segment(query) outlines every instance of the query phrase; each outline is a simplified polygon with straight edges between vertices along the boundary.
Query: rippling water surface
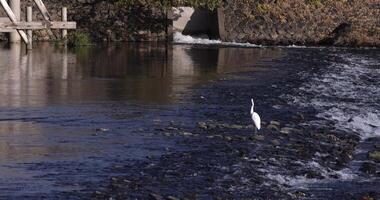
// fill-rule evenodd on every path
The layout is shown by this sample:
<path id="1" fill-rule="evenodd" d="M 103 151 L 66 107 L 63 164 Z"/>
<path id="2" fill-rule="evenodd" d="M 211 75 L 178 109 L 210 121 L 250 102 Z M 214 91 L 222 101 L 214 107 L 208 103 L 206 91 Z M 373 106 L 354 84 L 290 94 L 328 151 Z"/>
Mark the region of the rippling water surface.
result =
<path id="1" fill-rule="evenodd" d="M 207 48 L 176 45 L 172 46 L 157 44 L 123 44 L 107 46 L 97 46 L 73 50 L 62 49 L 46 43 L 37 44 L 30 54 L 25 54 L 25 47 L 18 45 L 2 45 L 0 52 L 0 137 L 1 195 L 5 197 L 13 196 L 18 197 L 36 196 L 49 194 L 53 191 L 68 191 L 79 188 L 78 183 L 102 180 L 111 175 L 106 169 L 128 159 L 139 159 L 149 156 L 161 154 L 172 145 L 171 142 L 154 135 L 154 129 L 141 130 L 182 116 L 176 109 L 182 102 L 186 102 L 185 96 L 192 93 L 192 87 L 214 81 L 223 74 L 227 73 L 256 70 L 255 63 L 276 56 L 281 56 L 281 52 L 274 50 L 264 50 L 229 48 Z"/>
<path id="2" fill-rule="evenodd" d="M 193 103 L 189 97 L 196 94 L 195 89 L 206 85 L 215 84 L 227 77 L 231 79 L 242 78 L 239 74 L 253 74 L 253 81 L 257 81 L 257 91 L 261 83 L 265 87 L 266 83 L 255 77 L 256 73 L 272 78 L 288 80 L 274 66 L 280 63 L 292 61 L 292 55 L 300 59 L 305 52 L 312 60 L 303 62 L 303 66 L 287 66 L 286 70 L 298 78 L 299 82 L 290 90 L 283 90 L 280 96 L 273 96 L 270 90 L 260 91 L 261 97 L 256 97 L 259 103 L 279 99 L 300 110 L 314 110 L 316 114 L 313 120 L 305 123 L 311 126 L 335 128 L 344 131 L 354 131 L 365 141 L 369 138 L 376 138 L 380 136 L 380 80 L 379 51 L 375 49 L 365 50 L 355 49 L 301 48 L 242 48 L 248 45 L 218 46 L 189 45 L 139 44 L 121 44 L 105 46 L 101 45 L 73 50 L 62 49 L 46 43 L 41 43 L 29 54 L 25 54 L 25 47 L 18 45 L 2 45 L 0 51 L 0 189 L 2 198 L 15 197 L 49 197 L 56 192 L 80 190 L 82 185 L 103 182 L 118 173 L 111 169 L 132 161 L 163 154 L 170 149 L 182 150 L 173 141 L 156 134 L 156 130 L 174 121 L 180 121 L 184 124 L 196 124 Z M 266 171 L 268 179 L 283 183 L 291 183 L 295 185 L 313 184 L 317 180 L 304 180 L 304 177 L 289 177 L 273 171 Z M 352 180 L 355 176 L 356 164 L 341 171 L 328 171 L 317 162 L 302 163 L 307 167 L 317 169 L 323 173 L 337 174 L 346 179 Z M 266 113 L 261 110 L 265 121 L 276 113 Z M 280 89 L 286 85 L 272 86 Z"/>

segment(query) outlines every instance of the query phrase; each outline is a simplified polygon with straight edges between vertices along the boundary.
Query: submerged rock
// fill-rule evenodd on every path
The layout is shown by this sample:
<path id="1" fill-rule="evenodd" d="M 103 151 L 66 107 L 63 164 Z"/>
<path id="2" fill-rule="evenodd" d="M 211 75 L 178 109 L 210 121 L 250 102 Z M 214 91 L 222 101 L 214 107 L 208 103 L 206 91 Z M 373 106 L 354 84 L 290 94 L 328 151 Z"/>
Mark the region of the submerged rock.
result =
<path id="1" fill-rule="evenodd" d="M 267 129 L 275 131 L 280 131 L 280 129 L 277 125 L 271 124 L 267 126 Z"/>
<path id="2" fill-rule="evenodd" d="M 287 127 L 283 127 L 285 128 L 281 128 L 280 132 L 284 134 L 297 133 L 303 132 L 301 130 L 293 128 Z"/>
<path id="3" fill-rule="evenodd" d="M 330 134 L 328 135 L 326 135 L 326 137 L 329 141 L 336 142 L 340 140 L 339 138 L 334 135 Z"/>
<path id="4" fill-rule="evenodd" d="M 272 120 L 271 122 L 270 120 L 270 125 L 280 126 L 282 124 L 278 121 Z"/>
<path id="5" fill-rule="evenodd" d="M 173 196 L 169 196 L 168 195 L 167 200 L 181 200 L 178 198 Z"/>
<path id="6" fill-rule="evenodd" d="M 230 128 L 233 129 L 241 129 L 246 128 L 242 125 L 230 125 Z"/>
<path id="7" fill-rule="evenodd" d="M 360 169 L 363 172 L 367 174 L 371 174 L 371 175 L 376 173 L 376 164 L 368 162 L 364 162 L 366 163 L 363 163 Z"/>
<path id="8" fill-rule="evenodd" d="M 380 151 L 373 151 L 369 153 L 368 156 L 368 157 L 376 162 L 380 162 Z"/>
<path id="9" fill-rule="evenodd" d="M 324 175 L 323 177 L 322 174 L 320 172 L 314 171 L 309 171 L 305 174 L 306 178 L 311 179 L 324 179 Z"/>
<path id="10" fill-rule="evenodd" d="M 279 141 L 275 139 L 276 140 L 273 140 L 271 141 L 273 145 L 277 146 L 281 144 L 280 143 Z"/>
<path id="11" fill-rule="evenodd" d="M 161 195 L 153 193 L 150 193 L 149 196 L 154 200 L 164 200 L 164 199 Z"/>
<path id="12" fill-rule="evenodd" d="M 198 122 L 198 127 L 202 129 L 207 130 L 208 128 L 207 124 L 204 122 Z"/>
<path id="13" fill-rule="evenodd" d="M 266 138 L 262 135 L 254 135 L 252 138 L 255 140 L 262 141 Z"/>
<path id="14" fill-rule="evenodd" d="M 189 132 L 181 132 L 180 135 L 185 136 L 194 136 L 194 134 Z"/>
<path id="15" fill-rule="evenodd" d="M 96 128 L 95 130 L 98 132 L 107 132 L 111 129 L 105 128 Z"/>

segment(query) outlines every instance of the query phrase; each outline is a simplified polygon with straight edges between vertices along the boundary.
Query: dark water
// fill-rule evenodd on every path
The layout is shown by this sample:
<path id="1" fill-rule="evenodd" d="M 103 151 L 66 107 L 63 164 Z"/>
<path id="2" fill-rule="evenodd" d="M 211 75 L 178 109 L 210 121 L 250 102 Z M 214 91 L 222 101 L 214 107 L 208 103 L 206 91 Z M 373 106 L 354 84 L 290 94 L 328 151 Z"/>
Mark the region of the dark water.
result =
<path id="1" fill-rule="evenodd" d="M 37 45 L 31 53 L 26 54 L 23 45 L 3 45 L 0 51 L 0 150 L 0 188 L 2 197 L 29 197 L 48 196 L 55 191 L 68 191 L 80 188 L 78 183 L 102 181 L 112 175 L 106 169 L 128 159 L 138 159 L 161 154 L 173 146 L 172 142 L 152 134 L 154 129 L 145 129 L 181 116 L 175 109 L 192 93 L 192 87 L 215 81 L 226 73 L 263 70 L 254 64 L 267 59 L 283 56 L 282 50 L 269 50 L 226 48 L 212 48 L 181 46 L 168 46 L 157 44 L 124 44 L 109 46 L 98 46 L 74 50 L 57 48 L 50 44 L 44 43 Z M 106 133 L 99 129 L 107 129 Z"/>
<path id="2" fill-rule="evenodd" d="M 94 190 L 107 184 L 112 176 L 124 175 L 117 170 L 128 164 L 173 152 L 192 150 L 190 146 L 177 144 L 176 139 L 169 139 L 157 133 L 174 123 L 191 128 L 202 118 L 213 118 L 206 113 L 218 106 L 225 108 L 226 119 L 233 119 L 237 112 L 229 109 L 236 105 L 245 106 L 243 98 L 254 97 L 259 106 L 258 111 L 267 124 L 272 118 L 288 118 L 285 106 L 275 105 L 280 101 L 302 111 L 311 111 L 313 119 L 304 123 L 309 126 L 355 132 L 365 140 L 380 136 L 379 109 L 379 51 L 375 49 L 366 50 L 342 49 L 250 48 L 152 44 L 146 43 L 134 44 L 130 43 L 105 46 L 101 45 L 73 50 L 62 49 L 46 43 L 40 43 L 30 54 L 25 54 L 25 47 L 17 45 L 3 45 L 0 52 L 0 198 L 55 198 L 60 192 L 81 191 L 93 186 Z M 314 198 L 320 198 L 327 187 L 339 191 L 355 186 L 358 168 L 354 162 L 342 170 L 332 171 L 312 161 L 302 164 L 319 171 L 324 176 L 341 176 L 337 181 L 320 181 L 290 174 L 282 165 L 278 169 L 269 165 L 260 171 L 268 180 L 264 185 L 292 185 L 289 191 L 307 188 L 314 190 Z M 203 107 L 198 105 L 194 98 L 213 106 Z M 250 94 L 239 94 L 239 90 L 246 92 L 246 88 L 251 88 Z M 360 148 L 365 149 L 372 145 L 363 142 Z M 372 190 L 379 182 L 374 180 Z M 239 118 L 238 123 L 246 123 Z M 344 183 L 348 187 L 340 187 Z M 196 109 L 205 109 L 200 112 Z"/>

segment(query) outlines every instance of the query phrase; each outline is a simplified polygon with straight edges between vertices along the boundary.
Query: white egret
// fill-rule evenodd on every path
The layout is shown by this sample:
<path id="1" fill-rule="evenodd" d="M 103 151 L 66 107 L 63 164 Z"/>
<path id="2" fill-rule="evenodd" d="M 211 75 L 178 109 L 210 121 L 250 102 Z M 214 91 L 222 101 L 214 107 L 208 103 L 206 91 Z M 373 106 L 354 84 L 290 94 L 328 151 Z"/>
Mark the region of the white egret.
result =
<path id="1" fill-rule="evenodd" d="M 260 130 L 261 128 L 261 119 L 259 115 L 257 114 L 259 113 L 254 112 L 254 102 L 252 98 L 251 100 L 252 104 L 250 113 L 251 115 L 251 117 L 255 126 L 258 129 L 256 130 Z"/>

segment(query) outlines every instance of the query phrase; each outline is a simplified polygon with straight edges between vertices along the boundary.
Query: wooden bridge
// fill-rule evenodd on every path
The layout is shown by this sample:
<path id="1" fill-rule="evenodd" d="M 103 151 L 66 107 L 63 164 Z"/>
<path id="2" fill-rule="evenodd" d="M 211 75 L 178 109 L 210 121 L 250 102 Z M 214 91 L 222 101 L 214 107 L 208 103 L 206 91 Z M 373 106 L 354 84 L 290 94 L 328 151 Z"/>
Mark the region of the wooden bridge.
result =
<path id="1" fill-rule="evenodd" d="M 53 21 L 51 16 L 42 0 L 33 0 L 42 16 L 43 16 L 43 21 L 33 21 L 33 14 L 32 7 L 27 7 L 27 11 L 26 20 L 24 21 L 21 20 L 21 7 L 20 0 L 9 0 L 9 4 L 6 0 L 0 0 L 1 5 L 4 9 L 8 17 L 0 17 L 0 32 L 10 32 L 10 42 L 18 42 L 22 40 L 27 45 L 28 49 L 32 49 L 33 30 L 48 30 L 48 34 L 53 37 L 57 38 L 50 29 L 61 29 L 61 38 L 64 39 L 67 37 L 67 29 L 76 29 L 76 22 L 67 22 L 67 8 L 65 7 L 62 8 L 62 17 L 61 21 Z M 27 33 L 24 33 L 26 29 Z"/>

